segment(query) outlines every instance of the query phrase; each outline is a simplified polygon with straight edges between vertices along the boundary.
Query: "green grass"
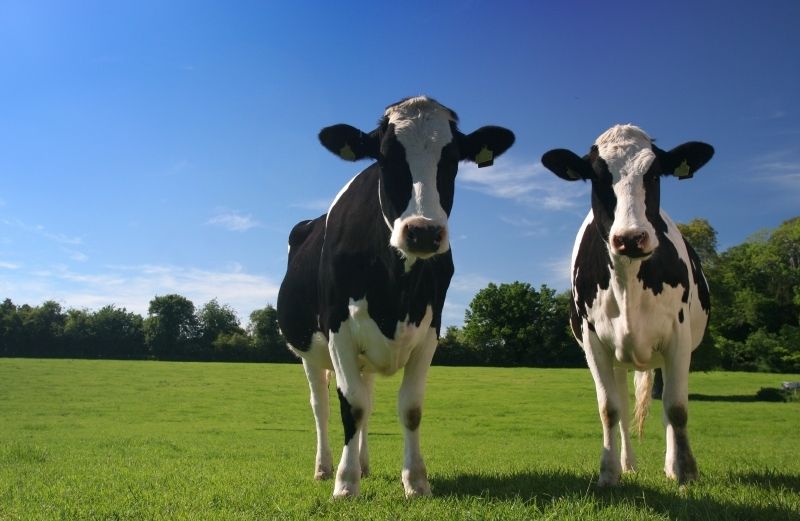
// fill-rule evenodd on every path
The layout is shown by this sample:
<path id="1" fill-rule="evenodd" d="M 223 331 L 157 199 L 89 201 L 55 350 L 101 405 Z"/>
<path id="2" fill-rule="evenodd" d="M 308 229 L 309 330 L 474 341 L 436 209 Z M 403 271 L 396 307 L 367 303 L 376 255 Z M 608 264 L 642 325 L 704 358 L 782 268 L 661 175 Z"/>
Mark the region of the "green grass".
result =
<path id="1" fill-rule="evenodd" d="M 682 490 L 664 477 L 660 402 L 655 401 L 642 442 L 635 442 L 640 470 L 611 491 L 596 488 L 601 432 L 589 370 L 431 368 L 422 429 L 422 441 L 434 497 L 405 501 L 399 478 L 402 455 L 402 437 L 395 410 L 399 377 L 377 380 L 375 411 L 371 419 L 371 476 L 362 482 L 362 496 L 356 500 L 331 501 L 332 483 L 312 480 L 315 436 L 304 375 L 301 366 L 97 361 L 0 359 L 0 520 L 105 519 L 457 519 L 800 519 L 800 403 L 753 402 L 756 391 L 800 376 L 738 373 L 691 374 L 690 435 L 702 478 Z M 334 390 L 331 428 L 335 462 L 340 454 L 342 432 Z"/>

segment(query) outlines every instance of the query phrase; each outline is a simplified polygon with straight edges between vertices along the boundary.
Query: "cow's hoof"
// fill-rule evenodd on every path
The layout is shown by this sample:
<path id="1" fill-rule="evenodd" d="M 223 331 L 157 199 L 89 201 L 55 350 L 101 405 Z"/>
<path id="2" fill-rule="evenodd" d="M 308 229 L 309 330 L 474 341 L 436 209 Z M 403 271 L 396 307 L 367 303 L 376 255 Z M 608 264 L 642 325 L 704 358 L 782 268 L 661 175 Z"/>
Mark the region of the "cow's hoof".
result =
<path id="1" fill-rule="evenodd" d="M 404 484 L 405 494 L 406 498 L 410 499 L 418 497 L 431 496 L 431 491 L 429 483 L 428 484 L 427 480 L 422 483 L 408 484 Z"/>
<path id="2" fill-rule="evenodd" d="M 328 468 L 327 469 L 323 468 L 318 468 L 314 475 L 314 479 L 319 481 L 326 480 L 330 479 L 333 475 L 332 469 Z"/>
<path id="3" fill-rule="evenodd" d="M 361 477 L 364 478 L 368 477 L 370 473 L 370 470 L 368 465 L 361 464 Z"/>
<path id="4" fill-rule="evenodd" d="M 333 496 L 334 499 L 342 499 L 346 498 L 355 497 L 359 495 L 359 484 L 357 483 L 337 482 L 337 483 L 334 489 Z"/>

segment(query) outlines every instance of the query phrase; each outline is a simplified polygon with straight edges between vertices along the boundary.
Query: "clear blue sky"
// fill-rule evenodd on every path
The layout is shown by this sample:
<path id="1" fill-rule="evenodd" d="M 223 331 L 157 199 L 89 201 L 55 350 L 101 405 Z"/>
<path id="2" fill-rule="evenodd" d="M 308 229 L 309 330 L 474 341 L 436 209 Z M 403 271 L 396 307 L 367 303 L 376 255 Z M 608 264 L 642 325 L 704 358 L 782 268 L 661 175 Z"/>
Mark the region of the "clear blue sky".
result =
<path id="1" fill-rule="evenodd" d="M 628 2 L 474 1 L 408 2 L 204 2 L 198 1 L 54 2 L 4 0 L 0 7 L 0 297 L 33 305 L 53 298 L 66 307 L 98 308 L 111 303 L 144 314 L 153 295 L 178 292 L 200 305 L 213 298 L 235 307 L 244 323 L 252 310 L 274 302 L 285 267 L 287 233 L 295 222 L 321 214 L 341 186 L 365 165 L 342 162 L 318 145 L 318 129 L 341 121 L 371 131 L 385 106 L 407 95 L 429 94 L 458 112 L 465 133 L 485 124 L 500 124 L 516 132 L 517 144 L 490 169 L 462 165 L 451 222 L 456 271 L 445 312 L 445 323 L 458 326 L 474 293 L 488 283 L 520 280 L 566 290 L 571 243 L 589 205 L 588 185 L 562 182 L 540 167 L 541 153 L 560 146 L 584 153 L 599 133 L 615 123 L 637 123 L 667 149 L 691 139 L 715 145 L 716 157 L 691 181 L 664 180 L 662 206 L 679 222 L 703 216 L 718 230 L 721 249 L 740 243 L 757 230 L 775 227 L 800 211 L 800 1 Z"/>

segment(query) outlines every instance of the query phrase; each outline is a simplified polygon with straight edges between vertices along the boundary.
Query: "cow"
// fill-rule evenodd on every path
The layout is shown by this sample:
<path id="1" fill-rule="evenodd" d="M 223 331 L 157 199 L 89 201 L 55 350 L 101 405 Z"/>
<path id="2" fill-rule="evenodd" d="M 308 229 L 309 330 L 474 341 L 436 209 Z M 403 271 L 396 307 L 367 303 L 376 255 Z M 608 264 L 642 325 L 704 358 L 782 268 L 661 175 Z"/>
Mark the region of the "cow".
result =
<path id="1" fill-rule="evenodd" d="M 622 472 L 634 471 L 636 465 L 629 432 L 627 371 L 634 368 L 636 405 L 634 413 L 640 436 L 649 405 L 653 379 L 653 368 L 663 368 L 663 419 L 666 429 L 665 474 L 682 485 L 697 478 L 697 466 L 688 440 L 688 377 L 691 354 L 704 337 L 710 310 L 709 290 L 698 256 L 660 205 L 660 178 L 665 175 L 687 180 L 713 156 L 714 148 L 702 142 L 688 142 L 667 152 L 657 147 L 644 131 L 634 125 L 616 125 L 600 135 L 585 157 L 564 149 L 550 150 L 541 157 L 543 165 L 566 181 L 587 180 L 591 182 L 591 207 L 576 237 L 571 260 L 571 330 L 583 349 L 595 383 L 598 406 L 603 429 L 603 445 L 598 486 L 610 486 L 618 484 Z M 618 453 L 617 425 L 621 428 L 621 457 Z"/>
<path id="2" fill-rule="evenodd" d="M 391 375 L 404 368 L 397 406 L 406 444 L 401 478 L 406 497 L 430 495 L 430 487 L 418 440 L 426 377 L 438 340 L 445 297 L 454 270 L 447 223 L 453 204 L 456 172 L 461 159 L 488 166 L 514 143 L 514 133 L 502 127 L 485 126 L 466 136 L 457 129 L 457 114 L 431 98 L 419 95 L 388 106 L 374 131 L 366 133 L 344 123 L 325 128 L 318 135 L 323 146 L 346 161 L 370 158 L 376 161 L 351 179 L 339 192 L 325 215 L 299 223 L 290 231 L 287 273 L 280 287 L 277 306 L 279 324 L 291 351 L 301 358 L 309 384 L 317 435 L 315 478 L 326 479 L 333 475 L 327 428 L 329 412 L 327 378 L 334 371 L 344 431 L 344 447 L 335 478 L 333 497 L 358 496 L 361 477 L 369 474 L 367 424 L 372 408 L 372 393 L 375 374 Z"/>

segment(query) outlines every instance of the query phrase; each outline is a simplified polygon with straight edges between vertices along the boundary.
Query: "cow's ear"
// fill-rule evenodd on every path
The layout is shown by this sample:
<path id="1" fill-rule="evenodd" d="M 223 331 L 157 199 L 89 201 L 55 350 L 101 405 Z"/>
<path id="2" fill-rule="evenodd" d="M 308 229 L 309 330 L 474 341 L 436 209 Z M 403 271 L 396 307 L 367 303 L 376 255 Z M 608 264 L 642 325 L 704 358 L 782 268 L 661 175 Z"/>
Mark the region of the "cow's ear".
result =
<path id="1" fill-rule="evenodd" d="M 672 175 L 681 179 L 688 179 L 711 159 L 714 153 L 714 149 L 712 146 L 702 142 L 688 142 L 674 148 L 668 152 L 666 152 L 653 145 L 653 150 L 658 158 L 662 169 L 662 175 Z"/>
<path id="2" fill-rule="evenodd" d="M 461 160 L 467 160 L 475 162 L 480 168 L 492 165 L 495 158 L 500 156 L 513 145 L 515 138 L 513 132 L 505 128 L 496 126 L 484 126 L 468 135 L 459 135 L 460 142 Z"/>
<path id="3" fill-rule="evenodd" d="M 345 124 L 338 124 L 321 129 L 319 135 L 319 139 L 322 145 L 327 149 L 344 160 L 355 161 L 368 157 L 378 159 L 379 149 L 377 131 L 367 134 L 352 126 Z"/>
<path id="4" fill-rule="evenodd" d="M 594 175 L 591 165 L 586 157 L 582 158 L 570 150 L 564 149 L 554 149 L 547 152 L 542 156 L 541 161 L 544 166 L 561 178 L 570 181 L 591 179 Z"/>

